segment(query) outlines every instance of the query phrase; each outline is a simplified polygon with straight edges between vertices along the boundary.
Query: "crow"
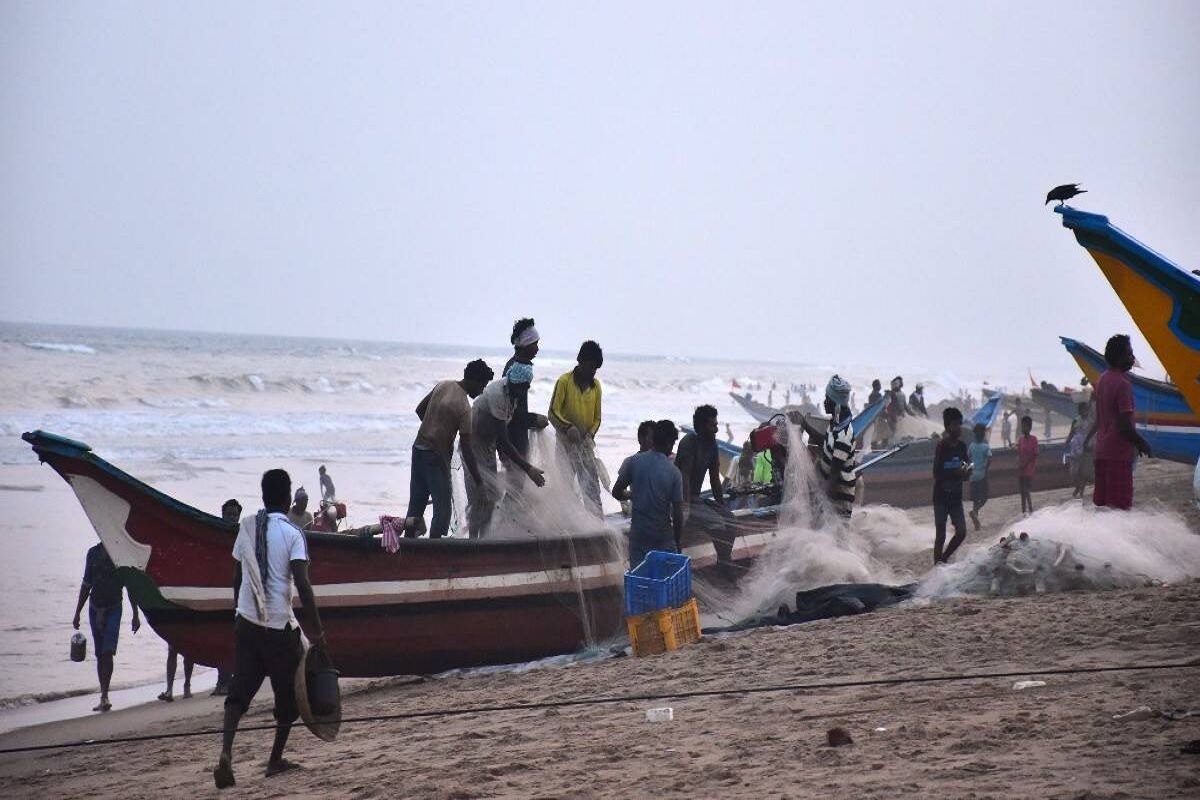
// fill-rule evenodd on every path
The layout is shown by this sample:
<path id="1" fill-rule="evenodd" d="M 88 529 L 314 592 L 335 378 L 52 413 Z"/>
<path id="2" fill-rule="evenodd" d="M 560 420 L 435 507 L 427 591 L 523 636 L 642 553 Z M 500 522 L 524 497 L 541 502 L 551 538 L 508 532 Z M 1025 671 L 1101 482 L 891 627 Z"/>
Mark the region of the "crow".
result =
<path id="1" fill-rule="evenodd" d="M 1061 206 L 1068 200 L 1087 191 L 1080 189 L 1078 183 L 1074 184 L 1066 184 L 1055 187 L 1047 194 L 1046 204 L 1052 201 L 1058 201 Z"/>

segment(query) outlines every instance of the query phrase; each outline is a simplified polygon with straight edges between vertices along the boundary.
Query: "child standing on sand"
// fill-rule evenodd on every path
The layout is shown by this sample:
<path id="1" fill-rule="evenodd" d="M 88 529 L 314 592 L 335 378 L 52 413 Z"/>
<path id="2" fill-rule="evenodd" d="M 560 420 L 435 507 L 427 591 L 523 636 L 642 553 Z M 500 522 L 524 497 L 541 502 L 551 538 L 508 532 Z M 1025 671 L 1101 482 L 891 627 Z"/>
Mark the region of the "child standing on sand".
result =
<path id="1" fill-rule="evenodd" d="M 970 469 L 966 444 L 961 439 L 962 413 L 957 408 L 949 407 L 943 411 L 944 433 L 937 446 L 933 466 L 934 483 L 933 498 L 935 525 L 934 564 L 946 563 L 967 536 L 962 497 L 963 493 L 962 484 L 969 474 Z M 954 524 L 955 533 L 948 546 L 944 546 L 947 517 Z"/>
<path id="2" fill-rule="evenodd" d="M 1026 415 L 1021 418 L 1020 425 L 1021 435 L 1018 442 L 1018 458 L 1019 488 L 1023 513 L 1032 514 L 1034 510 L 1031 495 L 1033 480 L 1035 476 L 1039 449 L 1038 440 L 1032 433 L 1033 420 L 1030 416 Z"/>
<path id="3" fill-rule="evenodd" d="M 983 423 L 978 423 L 973 428 L 974 440 L 968 447 L 968 457 L 973 467 L 970 480 L 970 493 L 973 506 L 970 516 L 975 530 L 980 530 L 979 512 L 989 499 L 988 473 L 991 457 L 990 446 L 986 440 L 987 429 Z"/>

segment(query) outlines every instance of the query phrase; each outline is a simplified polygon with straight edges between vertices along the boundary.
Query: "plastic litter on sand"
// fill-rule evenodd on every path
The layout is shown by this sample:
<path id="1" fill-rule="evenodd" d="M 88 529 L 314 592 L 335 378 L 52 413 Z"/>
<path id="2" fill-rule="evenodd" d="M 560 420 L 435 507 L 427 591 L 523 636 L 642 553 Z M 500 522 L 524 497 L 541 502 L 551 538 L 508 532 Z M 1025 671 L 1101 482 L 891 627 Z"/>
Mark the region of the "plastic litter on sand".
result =
<path id="1" fill-rule="evenodd" d="M 1014 683 L 1012 688 L 1015 690 L 1021 690 L 1045 686 L 1047 682 L 1039 680 L 1022 680 Z"/>
<path id="2" fill-rule="evenodd" d="M 669 707 L 655 708 L 647 709 L 645 713 L 646 721 L 651 722 L 668 722 L 673 720 L 673 708 Z"/>

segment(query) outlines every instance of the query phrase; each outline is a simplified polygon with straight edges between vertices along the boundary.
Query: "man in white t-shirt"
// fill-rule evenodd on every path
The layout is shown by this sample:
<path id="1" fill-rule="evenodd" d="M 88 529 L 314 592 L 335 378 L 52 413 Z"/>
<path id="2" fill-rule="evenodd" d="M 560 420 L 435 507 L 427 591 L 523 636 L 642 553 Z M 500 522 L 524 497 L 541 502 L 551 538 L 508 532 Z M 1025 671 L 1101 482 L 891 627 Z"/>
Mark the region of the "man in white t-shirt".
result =
<path id="1" fill-rule="evenodd" d="M 485 533 L 503 489 L 498 473 L 497 450 L 506 457 L 509 463 L 522 470 L 536 486 L 541 487 L 545 482 L 543 471 L 531 465 L 511 442 L 508 425 L 520 400 L 526 397 L 532 377 L 532 366 L 521 362 L 514 362 L 504 377 L 490 382 L 474 403 L 472 409 L 470 446 L 473 450 L 479 473 L 479 481 L 468 473 L 466 480 L 468 503 L 468 524 L 471 538 L 479 538 Z"/>
<path id="2" fill-rule="evenodd" d="M 290 477 L 283 469 L 265 471 L 261 484 L 264 509 L 242 520 L 232 554 L 236 562 L 235 591 L 235 671 L 224 706 L 224 737 L 214 779 L 218 790 L 234 785 L 232 746 L 238 723 L 266 677 L 270 679 L 275 701 L 276 734 L 266 770 L 268 777 L 296 767 L 281 756 L 293 724 L 299 715 L 294 690 L 294 676 L 303 654 L 299 625 L 292 610 L 293 584 L 310 619 L 311 639 L 316 647 L 325 647 L 325 637 L 308 572 L 309 560 L 304 534 L 288 519 L 287 512 L 291 495 Z"/>

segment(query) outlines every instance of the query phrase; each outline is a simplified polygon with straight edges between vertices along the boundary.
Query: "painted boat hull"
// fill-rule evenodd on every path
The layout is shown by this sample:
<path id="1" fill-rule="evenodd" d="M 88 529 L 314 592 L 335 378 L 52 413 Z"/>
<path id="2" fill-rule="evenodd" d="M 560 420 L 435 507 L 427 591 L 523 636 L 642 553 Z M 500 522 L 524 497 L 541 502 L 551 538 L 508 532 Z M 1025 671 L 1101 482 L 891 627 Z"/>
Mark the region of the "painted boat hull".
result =
<path id="1" fill-rule="evenodd" d="M 864 502 L 868 504 L 886 504 L 905 509 L 928 506 L 932 503 L 933 457 L 935 443 L 930 440 L 910 444 L 905 450 L 864 472 Z M 1072 485 L 1068 469 L 1063 463 L 1064 442 L 1042 442 L 1040 446 L 1037 475 L 1034 482 L 1034 491 L 1066 488 Z M 993 456 L 988 476 L 990 498 L 1000 497 L 1018 493 L 1017 448 L 993 448 Z"/>
<path id="2" fill-rule="evenodd" d="M 623 578 L 627 559 L 624 537 L 610 530 L 553 539 L 403 540 L 398 554 L 386 554 L 377 539 L 336 533 L 307 533 L 311 575 L 332 656 L 343 676 L 354 677 L 431 673 L 453 668 L 521 662 L 576 651 L 588 642 L 612 639 L 623 629 Z M 237 527 L 163 494 L 96 456 L 86 444 L 37 431 L 23 436 L 37 454 L 69 483 L 153 629 L 186 657 L 208 666 L 233 667 L 234 545 Z M 776 535 L 768 522 L 744 518 L 732 553 L 734 562 L 746 565 Z M 699 576 L 717 564 L 713 543 L 702 537 L 683 542 Z"/>
<path id="3" fill-rule="evenodd" d="M 1156 457 L 1194 466 L 1200 458 L 1200 416 L 1193 412 L 1177 386 L 1130 373 L 1135 403 L 1135 425 L 1150 445 Z M 1106 366 L 1101 353 L 1074 339 L 1060 337 L 1064 346 L 1076 361 L 1085 376 L 1093 385 L 1097 383 Z"/>

